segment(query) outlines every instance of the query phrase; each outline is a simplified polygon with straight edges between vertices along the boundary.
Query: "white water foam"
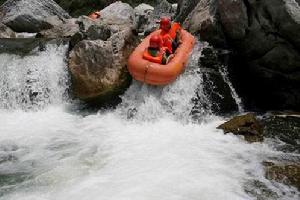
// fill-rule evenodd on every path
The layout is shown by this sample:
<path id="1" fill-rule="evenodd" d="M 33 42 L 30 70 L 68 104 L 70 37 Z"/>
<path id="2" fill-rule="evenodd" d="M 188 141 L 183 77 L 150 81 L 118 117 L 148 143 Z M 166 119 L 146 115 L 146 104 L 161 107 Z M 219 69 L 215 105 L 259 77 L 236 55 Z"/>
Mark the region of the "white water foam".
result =
<path id="1" fill-rule="evenodd" d="M 0 109 L 20 109 L 29 110 L 38 108 L 42 108 L 50 104 L 62 104 L 67 86 L 68 78 L 67 71 L 67 67 L 64 59 L 68 46 L 63 45 L 47 44 L 44 51 L 39 51 L 38 48 L 32 51 L 30 55 L 24 56 L 9 54 L 0 54 L 0 97 L 1 95 L 0 104 Z"/>
<path id="2" fill-rule="evenodd" d="M 230 200 L 251 199 L 257 199 L 245 192 L 245 186 L 254 179 L 266 184 L 276 195 L 264 199 L 294 199 L 299 194 L 286 186 L 274 187 L 272 183 L 264 178 L 264 174 L 261 162 L 269 156 L 277 155 L 265 144 L 248 144 L 242 139 L 232 135 L 225 135 L 215 128 L 225 120 L 213 116 L 207 117 L 206 121 L 200 124 L 196 124 L 189 121 L 189 115 L 192 108 L 191 99 L 197 86 L 201 81 L 197 72 L 197 59 L 202 53 L 195 51 L 186 72 L 173 84 L 164 88 L 150 87 L 135 82 L 123 97 L 123 102 L 117 109 L 86 116 L 69 112 L 59 97 L 63 96 L 65 88 L 56 85 L 58 93 L 51 93 L 51 98 L 59 99 L 58 102 L 54 101 L 36 112 L 20 110 L 17 105 L 10 109 L 0 108 L 0 200 L 94 200 L 98 199 L 105 200 L 155 200 L 160 199 L 169 200 L 199 200 L 226 199 Z M 66 64 L 59 62 L 61 66 L 56 66 L 62 69 Z M 30 62 L 34 63 L 41 58 L 37 57 Z M 127 120 L 129 109 L 136 111 L 132 112 Z M 194 48 L 200 50 L 201 45 Z M 49 68 L 55 72 L 57 68 Z M 56 54 L 59 50 L 50 53 Z M 64 71 L 60 76 L 64 77 Z M 55 58 L 61 60 L 59 56 Z"/>

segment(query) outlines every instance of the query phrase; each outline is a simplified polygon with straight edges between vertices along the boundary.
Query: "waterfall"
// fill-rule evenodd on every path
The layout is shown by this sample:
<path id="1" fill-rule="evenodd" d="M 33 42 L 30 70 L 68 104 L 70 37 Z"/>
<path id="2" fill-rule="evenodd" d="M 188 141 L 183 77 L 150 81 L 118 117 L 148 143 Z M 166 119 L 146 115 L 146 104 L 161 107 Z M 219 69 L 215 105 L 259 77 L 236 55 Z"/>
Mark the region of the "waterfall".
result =
<path id="1" fill-rule="evenodd" d="M 197 42 L 191 54 L 190 60 L 186 67 L 185 73 L 178 77 L 176 81 L 171 84 L 164 87 L 152 86 L 135 81 L 123 96 L 122 99 L 122 103 L 119 107 L 118 112 L 122 114 L 126 114 L 129 119 L 135 116 L 135 118 L 142 121 L 159 119 L 167 116 L 182 121 L 189 121 L 191 112 L 194 106 L 193 98 L 197 89 L 200 90 L 203 83 L 202 77 L 198 74 L 200 69 L 198 62 L 201 56 L 201 52 L 204 47 L 203 43 Z M 201 113 L 204 117 L 211 114 L 210 108 L 201 108 Z M 206 97 L 203 91 L 201 95 L 203 101 L 208 105 L 210 104 L 209 100 Z"/>
<path id="2" fill-rule="evenodd" d="M 41 109 L 50 104 L 60 104 L 66 99 L 66 91 L 68 83 L 67 65 L 66 67 L 65 57 L 68 47 L 67 45 L 47 44 L 43 50 L 39 49 L 38 47 L 31 52 L 27 56 L 22 55 L 8 54 L 4 53 L 0 54 L 1 63 L 0 64 L 0 109 L 13 109 L 34 110 Z"/>
<path id="3" fill-rule="evenodd" d="M 240 98 L 232 84 L 229 78 L 227 66 L 225 64 L 223 67 L 219 69 L 219 71 L 223 78 L 225 83 L 228 85 L 231 91 L 231 94 L 233 98 L 234 99 L 236 104 L 238 107 L 238 111 L 239 113 L 243 113 L 245 111 L 243 106 L 241 98 Z"/>

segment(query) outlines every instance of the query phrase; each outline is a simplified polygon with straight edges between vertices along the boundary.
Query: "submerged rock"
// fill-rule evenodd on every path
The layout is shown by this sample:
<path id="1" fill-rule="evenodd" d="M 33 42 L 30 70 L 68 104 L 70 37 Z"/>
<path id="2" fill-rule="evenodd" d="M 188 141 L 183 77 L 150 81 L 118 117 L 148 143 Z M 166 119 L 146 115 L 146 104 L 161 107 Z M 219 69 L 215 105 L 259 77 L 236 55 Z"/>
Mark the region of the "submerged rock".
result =
<path id="1" fill-rule="evenodd" d="M 291 0 L 267 0 L 258 2 L 256 1 L 231 0 L 219 0 L 213 1 L 209 0 L 193 1 L 189 4 L 188 1 L 180 0 L 177 18 L 184 19 L 184 27 L 193 33 L 197 35 L 199 34 L 201 39 L 207 41 L 216 47 L 228 48 L 229 47 L 233 49 L 236 55 L 235 59 L 240 61 L 231 69 L 235 74 L 236 81 L 240 93 L 250 101 L 246 103 L 249 106 L 255 105 L 261 108 L 268 109 L 300 109 L 300 89 L 298 86 L 300 83 L 300 44 L 299 38 L 300 28 L 300 8 L 299 1 Z M 195 8 L 192 7 L 196 4 Z"/>
<path id="2" fill-rule="evenodd" d="M 277 164 L 270 162 L 264 162 L 266 173 L 265 175 L 268 179 L 277 181 L 277 182 L 296 187 L 300 192 L 300 163 L 296 164 L 291 164 L 281 163 Z"/>
<path id="3" fill-rule="evenodd" d="M 263 128 L 259 121 L 256 118 L 254 114 L 245 114 L 247 115 L 238 116 L 219 126 L 218 129 L 222 129 L 226 135 L 226 133 L 232 133 L 236 135 L 243 135 L 246 141 L 251 142 L 262 142 L 264 138 L 263 137 Z"/>
<path id="4" fill-rule="evenodd" d="M 267 138 L 271 138 L 276 139 L 282 141 L 275 146 L 277 150 L 286 152 L 291 153 L 300 153 L 300 115 L 298 114 L 286 113 L 278 113 L 276 114 L 269 114 L 267 115 L 262 117 L 261 122 L 264 126 L 264 136 Z"/>
<path id="5" fill-rule="evenodd" d="M 50 17 L 56 16 L 57 18 L 54 23 L 58 23 L 58 21 L 63 21 L 66 19 L 71 18 L 66 11 L 65 11 L 57 4 L 52 0 L 42 0 L 44 1 L 36 0 L 7 0 L 0 8 L 0 21 L 8 26 L 13 30 L 17 32 L 38 32 L 42 30 L 49 29 L 53 27 L 53 21 L 49 20 Z"/>
<path id="6" fill-rule="evenodd" d="M 10 29 L 10 28 L 5 25 L 1 23 L 0 24 L 0 38 L 16 38 L 16 33 Z"/>

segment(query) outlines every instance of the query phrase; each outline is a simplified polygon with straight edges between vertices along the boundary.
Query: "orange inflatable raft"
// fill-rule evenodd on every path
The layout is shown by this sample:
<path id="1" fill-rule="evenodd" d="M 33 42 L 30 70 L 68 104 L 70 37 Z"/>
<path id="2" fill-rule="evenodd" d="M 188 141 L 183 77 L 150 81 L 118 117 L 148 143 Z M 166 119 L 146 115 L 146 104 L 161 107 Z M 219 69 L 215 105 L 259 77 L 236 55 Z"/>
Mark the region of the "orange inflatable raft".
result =
<path id="1" fill-rule="evenodd" d="M 191 52 L 195 43 L 195 39 L 191 34 L 186 31 L 182 29 L 181 32 L 181 38 L 182 42 L 179 46 L 174 54 L 174 57 L 167 65 L 163 65 L 151 62 L 147 60 L 143 59 L 143 54 L 145 50 L 149 45 L 149 41 L 152 35 L 156 35 L 160 33 L 160 30 L 155 31 L 145 38 L 142 43 L 138 46 L 130 56 L 128 62 L 128 69 L 133 78 L 137 80 L 148 84 L 155 85 L 166 85 L 176 80 L 177 76 L 181 74 L 185 68 L 185 66 L 187 63 Z"/>

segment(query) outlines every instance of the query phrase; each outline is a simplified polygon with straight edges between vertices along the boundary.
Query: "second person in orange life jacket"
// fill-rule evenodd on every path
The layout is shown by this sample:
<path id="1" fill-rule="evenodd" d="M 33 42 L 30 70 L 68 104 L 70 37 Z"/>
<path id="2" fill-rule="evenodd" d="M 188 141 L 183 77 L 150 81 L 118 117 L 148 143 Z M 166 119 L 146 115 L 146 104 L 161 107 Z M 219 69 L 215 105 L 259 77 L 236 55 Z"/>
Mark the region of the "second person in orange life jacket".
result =
<path id="1" fill-rule="evenodd" d="M 163 46 L 166 47 L 169 54 L 173 54 L 176 50 L 180 43 L 180 39 L 181 35 L 180 36 L 181 30 L 181 25 L 180 27 L 179 23 L 171 23 L 171 22 L 170 18 L 166 17 L 162 17 L 160 21 L 160 28 L 161 32 L 160 35 L 163 41 Z"/>
<path id="2" fill-rule="evenodd" d="M 145 50 L 143 56 L 143 58 L 152 62 L 160 64 L 167 64 L 168 60 L 168 58 L 166 50 L 167 49 L 162 46 L 163 41 L 159 35 L 154 35 L 150 38 L 149 47 L 146 49 Z"/>

